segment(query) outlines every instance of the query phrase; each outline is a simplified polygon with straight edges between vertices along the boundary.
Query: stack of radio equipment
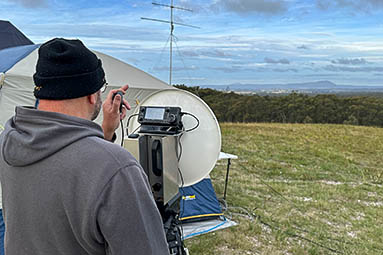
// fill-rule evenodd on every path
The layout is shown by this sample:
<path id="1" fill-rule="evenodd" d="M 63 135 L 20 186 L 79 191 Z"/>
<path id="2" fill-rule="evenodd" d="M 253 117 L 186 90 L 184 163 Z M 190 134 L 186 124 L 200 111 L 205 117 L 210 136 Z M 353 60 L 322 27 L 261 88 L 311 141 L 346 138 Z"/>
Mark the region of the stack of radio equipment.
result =
<path id="1" fill-rule="evenodd" d="M 129 138 L 124 140 L 124 147 L 135 156 L 143 168 L 148 177 L 155 201 L 162 217 L 170 252 L 175 255 L 185 255 L 188 250 L 184 248 L 181 231 L 182 227 L 178 218 L 180 211 L 180 203 L 181 197 L 179 189 L 185 186 L 194 185 L 206 177 L 214 167 L 219 155 L 221 147 L 221 134 L 217 119 L 209 107 L 198 97 L 186 91 L 174 89 L 160 91 L 153 94 L 140 103 L 140 107 L 137 107 L 131 117 L 133 121 L 128 122 Z"/>

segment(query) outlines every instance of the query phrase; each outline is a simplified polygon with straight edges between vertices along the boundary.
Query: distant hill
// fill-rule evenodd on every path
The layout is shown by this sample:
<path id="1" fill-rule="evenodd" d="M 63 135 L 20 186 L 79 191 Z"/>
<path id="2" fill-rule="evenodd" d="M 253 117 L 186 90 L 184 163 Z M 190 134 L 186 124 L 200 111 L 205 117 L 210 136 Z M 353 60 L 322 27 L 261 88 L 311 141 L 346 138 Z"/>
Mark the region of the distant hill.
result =
<path id="1" fill-rule="evenodd" d="M 200 88 L 208 88 L 225 91 L 246 92 L 250 92 L 283 93 L 289 93 L 293 91 L 307 93 L 315 93 L 319 94 L 324 93 L 330 93 L 353 92 L 383 92 L 383 86 L 365 86 L 343 85 L 338 85 L 330 81 L 324 80 L 325 81 L 320 81 L 301 83 L 272 84 L 246 84 L 236 83 L 228 85 L 201 85 Z"/>
<path id="2" fill-rule="evenodd" d="M 188 87 L 180 84 L 177 88 L 186 90 L 195 94 L 207 103 L 213 111 L 220 122 L 249 122 L 314 123 L 349 124 L 359 125 L 383 127 L 383 98 L 382 93 L 360 93 L 361 95 L 349 93 L 351 95 L 343 94 L 322 94 L 290 93 L 281 93 L 275 96 L 267 93 L 262 93 L 250 94 L 233 92 L 221 91 L 208 88 L 194 87 Z"/>

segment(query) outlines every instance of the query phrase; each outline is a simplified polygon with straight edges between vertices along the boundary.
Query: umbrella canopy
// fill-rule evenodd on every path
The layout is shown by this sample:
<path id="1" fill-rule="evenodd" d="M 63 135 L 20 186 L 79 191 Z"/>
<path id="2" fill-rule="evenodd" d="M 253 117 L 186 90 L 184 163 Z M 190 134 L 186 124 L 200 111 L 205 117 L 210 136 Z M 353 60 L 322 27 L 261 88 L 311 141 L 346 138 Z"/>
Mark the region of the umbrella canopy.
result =
<path id="1" fill-rule="evenodd" d="M 24 45 L 33 45 L 33 42 L 29 39 L 11 23 L 7 21 L 0 20 L 0 50 L 3 49 L 11 47 L 19 46 Z"/>

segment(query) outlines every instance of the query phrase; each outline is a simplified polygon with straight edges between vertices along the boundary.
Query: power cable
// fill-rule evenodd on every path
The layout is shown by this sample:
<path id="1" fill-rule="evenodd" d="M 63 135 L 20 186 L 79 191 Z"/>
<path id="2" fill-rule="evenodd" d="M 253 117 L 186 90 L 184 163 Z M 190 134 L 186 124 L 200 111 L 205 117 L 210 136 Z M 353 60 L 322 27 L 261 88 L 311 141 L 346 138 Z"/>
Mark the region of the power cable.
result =
<path id="1" fill-rule="evenodd" d="M 178 162 L 178 166 L 177 168 L 180 175 L 181 181 L 181 185 L 180 190 L 181 188 L 182 193 L 184 193 L 184 188 L 183 190 L 184 184 L 184 180 L 183 175 L 179 167 L 179 163 L 182 155 L 183 149 L 181 141 L 182 136 L 187 132 L 189 132 L 195 130 L 199 125 L 199 119 L 194 115 L 190 113 L 185 112 L 181 112 L 181 114 L 185 115 L 189 115 L 193 117 L 197 120 L 197 125 L 194 127 L 188 130 L 184 130 L 184 126 L 183 129 L 183 131 L 181 133 L 177 138 L 176 149 L 177 158 Z M 183 194 L 181 198 L 182 206 L 182 212 L 184 212 L 185 203 L 183 200 Z M 182 220 L 180 220 L 180 224 L 182 233 L 182 238 L 184 235 Z"/>
<path id="2" fill-rule="evenodd" d="M 268 223 L 261 219 L 261 216 L 253 213 L 253 214 L 258 221 L 263 224 L 267 226 L 271 229 L 275 229 L 281 231 L 287 235 L 291 236 L 292 237 L 301 239 L 306 241 L 323 248 L 335 253 L 344 254 L 344 253 L 313 240 L 310 239 L 297 234 L 282 230 L 281 227 L 277 227 L 273 226 L 269 223 Z M 251 220 L 252 221 L 254 221 L 254 218 L 250 212 L 246 209 L 242 207 L 228 207 L 228 210 L 233 209 L 238 209 L 242 211 L 244 213 L 236 213 L 230 212 L 230 215 L 237 215 L 245 217 Z"/>
<path id="3" fill-rule="evenodd" d="M 194 127 L 184 131 L 185 132 L 190 132 L 198 128 L 200 124 L 200 122 L 198 118 L 194 115 L 190 113 L 186 112 L 181 112 L 181 114 L 185 115 L 189 115 L 193 117 L 197 122 L 197 123 Z"/>
<path id="4" fill-rule="evenodd" d="M 363 245 L 360 243 L 356 242 L 352 242 L 344 240 L 342 240 L 326 236 L 323 236 L 323 238 L 328 239 L 328 240 L 338 242 L 343 244 L 352 245 Z M 291 227 L 294 228 L 294 229 L 305 233 L 310 234 L 314 236 L 318 234 L 315 232 L 309 231 L 300 227 L 294 226 Z M 270 219 L 273 223 L 277 224 L 281 224 L 280 223 L 275 221 L 275 220 Z M 381 251 L 381 249 L 378 249 L 374 247 L 371 247 L 372 249 Z M 290 222 L 295 225 L 299 225 L 299 224 L 295 222 Z"/>
<path id="5" fill-rule="evenodd" d="M 184 180 L 183 175 L 179 167 L 179 163 L 182 155 L 183 150 L 182 148 L 181 139 L 184 133 L 182 133 L 175 139 L 177 139 L 176 146 L 176 153 L 178 162 L 177 168 L 180 175 L 181 181 L 181 186 L 180 188 L 182 192 L 181 197 L 182 207 L 182 211 L 184 214 L 185 202 L 183 201 L 184 187 Z M 182 220 L 179 220 L 181 231 L 181 235 L 183 241 L 184 239 L 184 233 Z M 183 242 L 183 247 L 187 248 L 186 247 L 185 244 Z"/>
<path id="6" fill-rule="evenodd" d="M 134 134 L 141 126 L 140 124 L 130 135 Z"/>
<path id="7" fill-rule="evenodd" d="M 130 115 L 127 121 L 126 132 L 128 137 L 129 135 L 129 131 L 128 128 L 129 130 L 129 126 L 130 120 L 134 117 L 140 115 L 138 114 L 134 114 Z M 132 131 L 132 134 L 136 131 L 136 129 L 133 133 Z"/>
<path id="8" fill-rule="evenodd" d="M 273 229 L 281 231 L 285 234 L 290 236 L 296 238 L 306 241 L 320 247 L 325 249 L 334 253 L 343 254 L 345 254 L 344 253 L 333 248 L 332 248 L 320 243 L 305 237 L 298 234 L 282 230 L 280 227 L 274 226 L 262 220 L 260 216 L 257 216 L 257 220 L 261 223 L 267 226 L 271 229 Z"/>
<path id="9" fill-rule="evenodd" d="M 124 129 L 123 122 L 124 121 L 120 120 L 121 130 L 122 134 L 121 139 L 121 147 L 123 147 L 124 143 Z"/>
<path id="10" fill-rule="evenodd" d="M 291 205 L 302 213 L 303 213 L 300 207 L 298 207 L 295 203 L 288 199 L 282 194 L 276 190 L 270 185 L 265 182 L 262 178 L 256 175 L 255 175 L 258 180 L 272 191 L 277 194 L 281 197 Z M 344 240 L 335 239 L 327 236 L 323 236 L 327 239 L 333 241 L 339 242 L 344 244 L 355 245 L 362 245 L 357 243 L 348 242 Z M 308 231 L 304 229 L 295 228 L 303 232 L 309 233 L 313 235 L 316 235 L 312 232 Z M 249 169 L 239 163 L 238 165 L 241 166 L 244 170 L 249 171 Z M 332 248 L 326 247 L 330 250 L 333 250 L 339 253 L 343 253 Z M 305 241 L 309 241 L 312 243 L 318 243 L 312 240 L 308 239 Z M 308 215 L 304 215 L 310 218 L 311 220 L 315 220 L 315 219 Z M 373 247 L 370 248 L 374 248 L 372 249 L 377 250 L 381 250 Z M 293 222 L 294 226 L 295 225 L 298 223 Z M 300 238 L 303 239 L 305 239 L 305 237 Z M 321 244 L 320 246 L 322 247 L 323 245 Z M 297 237 L 300 237 L 298 234 Z"/>
<path id="11" fill-rule="evenodd" d="M 272 191 L 281 197 L 285 200 L 290 203 L 291 203 L 293 202 L 288 199 L 282 194 L 276 190 L 270 185 L 261 178 L 260 177 L 256 175 L 257 178 L 260 182 L 266 186 Z M 241 164 L 239 162 L 238 165 L 244 169 L 244 170 L 248 171 L 250 170 Z M 300 208 L 299 209 L 300 211 Z"/>

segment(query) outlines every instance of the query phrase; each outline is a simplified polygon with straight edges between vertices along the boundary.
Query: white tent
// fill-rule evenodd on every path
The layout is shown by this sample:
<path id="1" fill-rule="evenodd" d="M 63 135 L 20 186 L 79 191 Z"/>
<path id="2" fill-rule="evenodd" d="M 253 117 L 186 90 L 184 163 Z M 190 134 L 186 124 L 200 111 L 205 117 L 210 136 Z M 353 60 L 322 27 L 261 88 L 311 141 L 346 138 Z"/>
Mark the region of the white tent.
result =
<path id="1" fill-rule="evenodd" d="M 34 87 L 33 76 L 37 62 L 39 45 L 35 45 L 18 30 L 13 29 L 14 35 L 11 39 L 7 33 L 8 38 L 4 37 L 0 37 L 0 41 L 7 41 L 7 47 L 10 44 L 18 47 L 0 48 L 0 134 L 6 121 L 14 115 L 15 106 L 34 106 L 35 100 L 33 93 Z M 105 72 L 109 90 L 128 84 L 130 87 L 125 97 L 128 101 L 132 108 L 128 114 L 133 113 L 140 102 L 143 102 L 153 94 L 161 90 L 177 89 L 160 80 L 130 65 L 105 54 L 93 51 L 101 60 Z M 185 228 L 184 238 L 188 238 L 193 236 L 231 226 L 236 224 L 228 220 L 221 221 L 216 220 L 207 224 L 193 224 L 189 229 Z M 12 25 L 8 22 L 0 22 L 0 24 L 6 25 L 7 29 Z M 121 138 L 121 130 L 117 130 L 118 142 Z M 215 193 L 213 189 L 209 194 L 215 197 Z M 102 118 L 101 114 L 97 120 L 99 124 Z M 188 209 L 185 207 L 181 209 L 185 213 Z M 167 97 L 166 102 L 174 100 Z M 197 203 L 194 209 L 199 210 Z M 103 94 L 104 100 L 107 93 Z M 201 212 L 198 218 L 202 218 Z M 211 190 L 213 188 L 210 182 Z M 0 25 L 0 33 L 2 28 Z"/>
<path id="2" fill-rule="evenodd" d="M 0 50 L 0 62 L 5 61 L 8 65 L 0 66 L 0 125 L 4 126 L 5 122 L 13 115 L 15 106 L 20 105 L 34 106 L 35 100 L 33 93 L 34 86 L 33 77 L 38 56 L 38 45 L 30 45 L 28 46 L 21 46 Z M 102 60 L 102 64 L 105 71 L 109 89 L 117 88 L 129 83 L 129 87 L 126 98 L 132 107 L 132 113 L 137 106 L 137 103 L 142 101 L 151 94 L 157 91 L 167 89 L 175 89 L 175 88 L 152 76 L 145 72 L 105 54 L 98 52 L 93 52 Z M 100 116 L 96 121 L 100 122 Z M 102 94 L 105 97 L 107 93 Z"/>

